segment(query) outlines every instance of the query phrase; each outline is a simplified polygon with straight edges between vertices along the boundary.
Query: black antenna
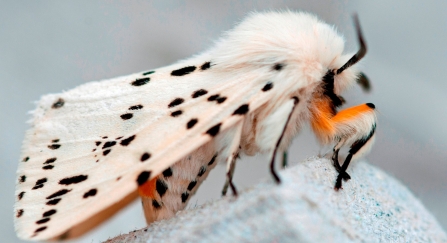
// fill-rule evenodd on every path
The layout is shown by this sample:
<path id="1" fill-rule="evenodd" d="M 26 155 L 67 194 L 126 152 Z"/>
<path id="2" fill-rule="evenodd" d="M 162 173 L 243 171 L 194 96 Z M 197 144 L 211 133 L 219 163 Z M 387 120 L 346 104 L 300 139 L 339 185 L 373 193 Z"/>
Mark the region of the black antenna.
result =
<path id="1" fill-rule="evenodd" d="M 340 74 L 342 72 L 346 69 L 353 65 L 363 58 L 366 53 L 367 49 L 361 30 L 361 29 L 357 14 L 354 14 L 353 17 L 360 46 L 360 50 L 346 63 L 340 68 L 337 70 L 336 74 Z"/>

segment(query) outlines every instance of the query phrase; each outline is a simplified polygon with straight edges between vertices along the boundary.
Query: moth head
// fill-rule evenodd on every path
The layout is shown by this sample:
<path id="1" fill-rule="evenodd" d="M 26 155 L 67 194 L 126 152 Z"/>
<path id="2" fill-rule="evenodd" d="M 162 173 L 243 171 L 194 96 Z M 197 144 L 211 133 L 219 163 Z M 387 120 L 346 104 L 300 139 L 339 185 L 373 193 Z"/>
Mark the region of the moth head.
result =
<path id="1" fill-rule="evenodd" d="M 366 43 L 362 34 L 359 22 L 357 15 L 353 15 L 356 29 L 358 41 L 360 46 L 360 50 L 351 57 L 347 56 L 343 56 L 340 60 L 347 60 L 339 68 L 329 69 L 323 78 L 323 82 L 325 82 L 327 86 L 332 86 L 332 89 L 335 94 L 338 95 L 344 90 L 348 87 L 352 85 L 356 81 L 360 85 L 362 89 L 366 92 L 370 91 L 370 84 L 368 78 L 362 73 L 357 70 L 352 66 L 362 59 L 365 55 L 367 51 Z"/>

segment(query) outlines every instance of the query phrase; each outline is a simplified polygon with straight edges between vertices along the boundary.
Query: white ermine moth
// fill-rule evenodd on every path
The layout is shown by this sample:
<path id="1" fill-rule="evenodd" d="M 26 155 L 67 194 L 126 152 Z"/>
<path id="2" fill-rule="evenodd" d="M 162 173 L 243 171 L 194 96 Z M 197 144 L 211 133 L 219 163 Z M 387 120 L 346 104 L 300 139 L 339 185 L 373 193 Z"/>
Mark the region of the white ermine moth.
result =
<path id="1" fill-rule="evenodd" d="M 343 102 L 341 93 L 356 81 L 368 87 L 368 81 L 352 66 L 364 56 L 366 49 L 357 18 L 355 22 L 361 50 L 354 54 L 343 54 L 344 40 L 332 27 L 310 13 L 283 11 L 251 14 L 232 30 L 228 32 L 208 51 L 169 66 L 98 82 L 91 82 L 62 93 L 45 95 L 39 101 L 23 143 L 22 156 L 18 166 L 15 211 L 15 228 L 19 238 L 30 240 L 65 239 L 78 236 L 104 220 L 139 194 L 142 199 L 147 222 L 169 218 L 183 208 L 213 167 L 220 161 L 227 162 L 227 184 L 237 193 L 231 180 L 235 159 L 239 153 L 250 155 L 262 152 L 267 154 L 271 160 L 271 170 L 275 181 L 281 182 L 273 167 L 276 154 L 285 150 L 304 123 L 309 122 L 321 144 L 335 144 L 332 159 L 339 174 L 334 189 L 340 189 L 343 181 L 351 178 L 346 172 L 350 161 L 364 154 L 372 145 L 376 123 L 374 104 L 368 103 L 338 111 Z M 343 146 L 350 149 L 342 167 L 338 161 L 338 151 Z"/>

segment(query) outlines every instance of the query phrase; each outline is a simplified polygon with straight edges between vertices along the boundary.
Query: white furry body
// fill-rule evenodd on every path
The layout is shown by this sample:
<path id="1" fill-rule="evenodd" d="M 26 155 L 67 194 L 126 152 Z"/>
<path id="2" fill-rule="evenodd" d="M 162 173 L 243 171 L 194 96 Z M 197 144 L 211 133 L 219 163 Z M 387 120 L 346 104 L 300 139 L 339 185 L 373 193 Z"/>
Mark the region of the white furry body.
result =
<path id="1" fill-rule="evenodd" d="M 59 236 L 72 237 L 77 226 L 85 226 L 102 211 L 116 204 L 137 190 L 145 181 L 160 177 L 167 186 L 166 194 L 153 196 L 162 207 L 159 211 L 155 210 L 150 199 L 143 200 L 147 222 L 170 217 L 177 211 L 184 208 L 187 203 L 181 201 L 180 195 L 186 192 L 192 195 L 214 165 L 219 161 L 231 162 L 233 157 L 240 152 L 252 155 L 262 151 L 271 155 L 286 125 L 280 145 L 280 150 L 285 150 L 304 122 L 310 120 L 315 92 L 328 69 L 337 69 L 353 55 L 342 55 L 344 42 L 333 28 L 309 14 L 290 12 L 273 13 L 253 14 L 233 30 L 229 32 L 210 50 L 202 54 L 167 67 L 157 69 L 151 74 L 140 73 L 99 82 L 92 82 L 63 93 L 44 96 L 39 102 L 23 145 L 22 158 L 17 173 L 18 178 L 15 226 L 19 237 L 23 239 L 42 240 Z M 374 115 L 366 114 L 366 118 L 346 130 L 329 135 L 324 143 L 337 142 L 335 138 L 342 133 L 347 135 L 346 140 L 362 136 L 370 123 L 375 121 Z M 334 93 L 339 94 L 355 81 L 358 72 L 351 68 L 335 77 Z M 197 67 L 192 71 L 180 76 L 173 75 L 172 71 L 191 66 Z M 168 168 L 172 168 L 173 175 L 166 179 L 160 175 Z M 195 180 L 198 184 L 191 190 L 187 190 L 187 184 Z M 206 166 L 206 173 L 199 178 L 197 174 L 202 166 Z M 207 93 L 193 99 L 194 93 L 202 89 Z M 61 190 L 67 190 L 63 195 L 47 198 Z M 248 107 L 247 111 L 235 114 L 244 104 Z M 217 161 L 212 165 L 207 164 L 216 153 Z M 48 205 L 49 200 L 60 199 L 55 205 Z M 65 178 L 72 178 L 69 184 L 60 183 Z M 177 98 L 184 101 L 169 107 Z M 218 95 L 217 100 L 208 101 L 212 95 Z M 291 97 L 297 97 L 300 101 L 295 104 Z M 188 129 L 193 118 L 198 120 Z M 45 164 L 52 157 L 57 160 Z M 52 164 L 51 170 L 42 168 Z M 211 62 L 210 68 L 206 67 L 206 62 Z M 277 64 L 283 65 L 278 69 L 274 69 Z M 147 83 L 140 81 L 149 78 Z M 273 87 L 267 89 L 269 82 Z M 51 210 L 57 211 L 48 215 Z"/>

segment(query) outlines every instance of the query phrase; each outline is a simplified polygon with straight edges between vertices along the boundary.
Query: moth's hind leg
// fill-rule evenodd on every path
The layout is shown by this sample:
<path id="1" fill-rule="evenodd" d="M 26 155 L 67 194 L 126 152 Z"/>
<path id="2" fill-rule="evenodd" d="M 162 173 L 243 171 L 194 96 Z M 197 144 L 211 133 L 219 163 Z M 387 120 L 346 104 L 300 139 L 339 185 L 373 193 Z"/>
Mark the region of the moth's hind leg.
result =
<path id="1" fill-rule="evenodd" d="M 234 173 L 237 158 L 237 154 L 232 160 L 227 162 L 228 164 L 229 170 L 227 167 L 226 180 L 226 181 L 222 190 L 222 196 L 225 196 L 227 192 L 229 185 L 233 193 L 233 195 L 237 196 L 237 190 L 232 180 Z"/>
<path id="2" fill-rule="evenodd" d="M 342 188 L 342 180 L 349 180 L 350 178 L 346 171 L 352 159 L 360 156 L 367 152 L 372 145 L 376 126 L 375 114 L 374 112 L 375 106 L 370 103 L 360 105 L 358 106 L 349 108 L 341 111 L 331 119 L 331 121 L 336 129 L 335 137 L 341 138 L 334 148 L 334 152 L 332 158 L 335 167 L 339 174 L 338 174 L 334 188 L 336 190 Z M 350 144 L 350 149 L 343 165 L 340 165 L 338 159 L 338 154 L 341 147 Z"/>

